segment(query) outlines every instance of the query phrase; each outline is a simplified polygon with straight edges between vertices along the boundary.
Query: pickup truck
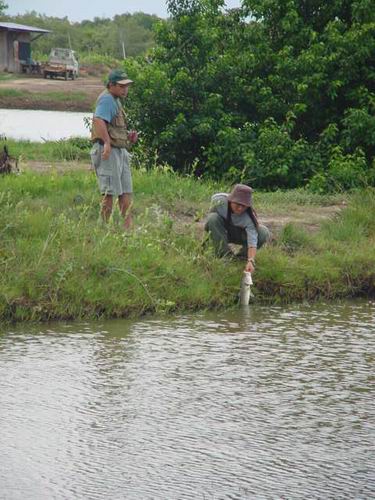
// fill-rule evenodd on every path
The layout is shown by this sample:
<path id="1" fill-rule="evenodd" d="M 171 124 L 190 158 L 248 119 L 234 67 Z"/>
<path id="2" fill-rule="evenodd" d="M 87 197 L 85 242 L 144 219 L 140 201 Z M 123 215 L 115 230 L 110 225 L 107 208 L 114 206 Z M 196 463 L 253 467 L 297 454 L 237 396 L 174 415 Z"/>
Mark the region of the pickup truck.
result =
<path id="1" fill-rule="evenodd" d="M 67 81 L 69 77 L 73 80 L 78 77 L 79 71 L 79 65 L 73 50 L 64 48 L 52 48 L 49 57 L 48 62 L 43 68 L 43 74 L 44 78 L 51 78 L 63 77 Z"/>

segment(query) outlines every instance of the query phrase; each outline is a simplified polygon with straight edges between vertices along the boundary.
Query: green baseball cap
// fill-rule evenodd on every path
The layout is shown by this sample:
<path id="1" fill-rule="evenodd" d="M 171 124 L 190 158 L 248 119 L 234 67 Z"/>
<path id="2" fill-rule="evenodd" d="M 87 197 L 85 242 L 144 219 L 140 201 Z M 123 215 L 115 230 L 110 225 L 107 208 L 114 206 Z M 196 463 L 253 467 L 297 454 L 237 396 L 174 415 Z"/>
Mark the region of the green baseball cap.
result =
<path id="1" fill-rule="evenodd" d="M 128 79 L 127 75 L 123 70 L 119 69 L 115 69 L 110 72 L 108 76 L 108 83 L 118 84 L 123 85 L 127 85 L 133 83 L 133 81 L 129 79 Z"/>

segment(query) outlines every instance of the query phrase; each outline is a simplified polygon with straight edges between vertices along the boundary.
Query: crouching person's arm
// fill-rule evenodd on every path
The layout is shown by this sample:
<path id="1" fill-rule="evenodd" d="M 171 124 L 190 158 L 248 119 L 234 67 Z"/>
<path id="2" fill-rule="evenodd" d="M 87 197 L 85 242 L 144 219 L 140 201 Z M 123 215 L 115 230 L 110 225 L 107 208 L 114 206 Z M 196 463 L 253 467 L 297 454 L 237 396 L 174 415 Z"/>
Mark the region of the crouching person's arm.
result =
<path id="1" fill-rule="evenodd" d="M 245 271 L 248 272 L 253 273 L 255 270 L 255 259 L 256 251 L 257 251 L 256 247 L 248 247 L 247 260 L 246 266 L 245 267 Z"/>

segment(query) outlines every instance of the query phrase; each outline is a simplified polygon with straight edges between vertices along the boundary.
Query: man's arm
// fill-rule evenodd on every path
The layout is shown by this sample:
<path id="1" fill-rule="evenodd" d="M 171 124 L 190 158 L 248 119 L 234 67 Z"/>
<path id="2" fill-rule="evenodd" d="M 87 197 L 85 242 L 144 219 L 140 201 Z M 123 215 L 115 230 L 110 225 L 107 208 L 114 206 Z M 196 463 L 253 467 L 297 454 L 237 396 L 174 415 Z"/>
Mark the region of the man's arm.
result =
<path id="1" fill-rule="evenodd" d="M 102 154 L 102 159 L 106 161 L 109 157 L 111 152 L 111 144 L 106 123 L 103 119 L 94 116 L 93 121 L 93 125 L 95 128 L 95 130 L 98 135 L 103 142 L 104 146 Z"/>

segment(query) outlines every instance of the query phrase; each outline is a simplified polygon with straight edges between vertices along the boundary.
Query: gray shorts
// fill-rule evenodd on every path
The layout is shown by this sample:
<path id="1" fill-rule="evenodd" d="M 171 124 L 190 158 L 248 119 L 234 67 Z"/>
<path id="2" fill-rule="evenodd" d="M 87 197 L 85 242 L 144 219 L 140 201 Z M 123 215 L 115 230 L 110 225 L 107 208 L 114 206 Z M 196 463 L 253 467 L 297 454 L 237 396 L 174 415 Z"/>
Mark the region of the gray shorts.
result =
<path id="1" fill-rule="evenodd" d="M 112 147 L 110 156 L 108 160 L 102 160 L 103 144 L 95 143 L 90 151 L 92 165 L 95 170 L 98 180 L 98 184 L 101 194 L 106 194 L 114 196 L 118 196 L 127 193 L 133 193 L 132 178 L 130 168 L 130 162 L 131 156 L 125 148 L 116 148 Z"/>

